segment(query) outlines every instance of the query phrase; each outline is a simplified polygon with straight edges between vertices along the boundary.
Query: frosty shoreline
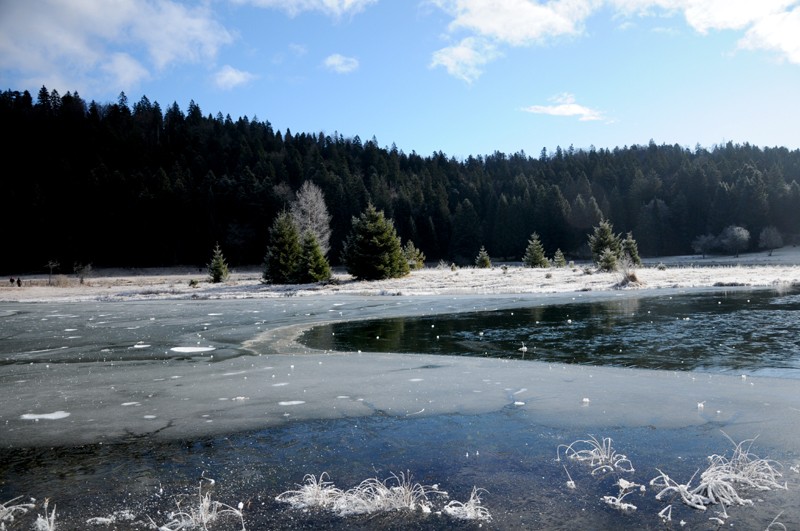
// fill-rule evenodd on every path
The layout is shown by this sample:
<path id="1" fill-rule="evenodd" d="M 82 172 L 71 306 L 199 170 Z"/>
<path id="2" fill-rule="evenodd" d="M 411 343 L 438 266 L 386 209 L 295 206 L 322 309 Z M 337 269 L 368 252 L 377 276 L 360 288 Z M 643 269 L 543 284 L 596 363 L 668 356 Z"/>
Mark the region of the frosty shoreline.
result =
<path id="1" fill-rule="evenodd" d="M 209 283 L 205 271 L 188 268 L 126 270 L 114 269 L 97 270 L 82 284 L 73 276 L 55 275 L 51 287 L 46 274 L 22 277 L 22 288 L 7 282 L 0 283 L 0 302 L 76 302 L 83 301 L 189 299 L 243 299 L 294 296 L 315 296 L 335 294 L 364 296 L 387 295 L 468 295 L 565 293 L 615 290 L 621 278 L 620 273 L 598 273 L 584 263 L 565 268 L 533 269 L 510 263 L 506 268 L 496 265 L 492 269 L 427 267 L 402 278 L 377 281 L 354 281 L 345 271 L 336 272 L 332 283 L 297 285 L 266 285 L 261 282 L 261 269 L 253 268 L 234 271 L 227 282 L 218 284 Z M 770 287 L 800 283 L 800 248 L 786 247 L 775 251 L 771 257 L 765 252 L 729 257 L 702 258 L 697 255 L 646 260 L 645 265 L 635 269 L 641 285 L 624 289 L 702 288 L 720 286 Z"/>

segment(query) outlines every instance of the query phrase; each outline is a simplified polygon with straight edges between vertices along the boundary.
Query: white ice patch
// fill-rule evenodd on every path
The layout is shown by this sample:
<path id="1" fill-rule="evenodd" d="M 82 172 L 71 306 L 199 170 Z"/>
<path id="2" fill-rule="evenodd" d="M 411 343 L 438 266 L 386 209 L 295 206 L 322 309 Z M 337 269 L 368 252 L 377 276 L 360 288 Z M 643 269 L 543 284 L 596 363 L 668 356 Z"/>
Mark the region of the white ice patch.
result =
<path id="1" fill-rule="evenodd" d="M 120 405 L 124 407 L 136 406 L 140 406 L 142 404 L 139 402 L 125 402 Z"/>
<path id="2" fill-rule="evenodd" d="M 38 414 L 24 414 L 19 417 L 23 420 L 36 420 L 36 421 L 44 419 L 49 420 L 56 420 L 65 418 L 71 415 L 69 412 L 61 411 L 57 411 L 52 413 Z"/>
<path id="3" fill-rule="evenodd" d="M 305 404 L 305 401 L 302 401 L 296 400 L 294 401 L 283 401 L 279 402 L 280 407 L 281 406 L 287 406 L 300 405 Z"/>
<path id="4" fill-rule="evenodd" d="M 174 352 L 183 353 L 193 353 L 208 352 L 216 349 L 213 347 L 174 347 L 169 350 Z"/>
<path id="5" fill-rule="evenodd" d="M 411 382 L 420 382 L 424 380 L 421 378 L 413 378 L 408 380 Z"/>
<path id="6" fill-rule="evenodd" d="M 220 313 L 209 313 L 206 315 L 211 316 L 220 316 L 224 314 Z"/>
<path id="7" fill-rule="evenodd" d="M 289 385 L 289 383 L 287 382 L 282 382 L 278 383 L 272 384 L 273 387 L 280 387 Z"/>
<path id="8" fill-rule="evenodd" d="M 150 420 L 158 418 L 154 415 L 144 415 L 143 418 L 146 419 Z"/>
<path id="9" fill-rule="evenodd" d="M 138 343 L 134 345 L 133 348 L 139 349 L 140 348 L 148 348 L 152 346 L 148 344 Z"/>
<path id="10" fill-rule="evenodd" d="M 246 371 L 235 371 L 237 372 L 233 372 L 223 373 L 222 376 L 234 376 L 238 375 L 245 374 L 248 372 Z"/>

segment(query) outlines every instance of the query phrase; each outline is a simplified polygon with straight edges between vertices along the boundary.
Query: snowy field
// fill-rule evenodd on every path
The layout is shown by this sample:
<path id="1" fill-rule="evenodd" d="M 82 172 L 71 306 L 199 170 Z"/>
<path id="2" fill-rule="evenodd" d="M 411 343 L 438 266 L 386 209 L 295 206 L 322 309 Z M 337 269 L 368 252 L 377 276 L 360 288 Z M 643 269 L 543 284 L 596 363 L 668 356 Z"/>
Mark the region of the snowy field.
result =
<path id="1" fill-rule="evenodd" d="M 436 267 L 430 266 L 402 278 L 371 282 L 355 281 L 345 272 L 336 272 L 332 283 L 324 285 L 264 285 L 261 281 L 261 271 L 253 268 L 233 272 L 229 281 L 221 284 L 210 284 L 203 270 L 186 268 L 121 270 L 97 270 L 81 284 L 74 276 L 54 275 L 48 287 L 48 275 L 22 276 L 22 288 L 7 282 L 0 283 L 0 301 L 46 302 L 56 300 L 67 301 L 117 300 L 267 298 L 291 295 L 302 296 L 337 294 L 362 295 L 431 295 L 540 294 L 614 290 L 621 278 L 619 273 L 599 273 L 584 263 L 565 268 L 535 269 L 522 267 L 518 264 L 498 265 L 490 269 Z M 635 270 L 640 282 L 635 289 L 692 288 L 727 285 L 731 286 L 768 287 L 784 284 L 800 283 L 800 248 L 786 247 L 776 250 L 771 256 L 764 252 L 748 254 L 737 257 L 716 257 L 684 256 L 645 260 L 645 265 Z"/>

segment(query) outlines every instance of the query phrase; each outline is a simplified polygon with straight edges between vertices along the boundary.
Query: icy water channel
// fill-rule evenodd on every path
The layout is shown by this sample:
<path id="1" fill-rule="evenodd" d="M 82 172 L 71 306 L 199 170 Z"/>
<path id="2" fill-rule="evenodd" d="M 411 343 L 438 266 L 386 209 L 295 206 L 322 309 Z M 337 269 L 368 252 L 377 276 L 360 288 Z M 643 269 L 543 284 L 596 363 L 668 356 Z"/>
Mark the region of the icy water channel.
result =
<path id="1" fill-rule="evenodd" d="M 304 344 L 315 349 L 354 350 L 435 354 L 535 360 L 549 362 L 770 376 L 800 379 L 800 297 L 797 290 L 779 294 L 771 290 L 737 291 L 686 294 L 678 296 L 612 299 L 588 304 L 581 302 L 558 305 L 543 304 L 526 308 L 453 314 L 405 317 L 334 323 L 308 330 L 299 340 Z"/>
<path id="2" fill-rule="evenodd" d="M 672 498 L 657 501 L 649 481 L 661 470 L 685 484 L 716 453 L 731 456 L 734 442 L 756 437 L 750 452 L 779 462 L 788 490 L 744 492 L 754 505 L 729 508 L 725 526 L 764 530 L 775 517 L 789 529 L 800 529 L 800 385 L 797 381 L 799 292 L 705 290 L 697 293 L 663 292 L 584 294 L 574 296 L 398 297 L 329 297 L 223 301 L 175 301 L 0 305 L 0 502 L 34 503 L 29 512 L 3 522 L 6 529 L 32 529 L 47 497 L 59 529 L 189 529 L 172 524 L 178 501 L 187 513 L 198 505 L 198 487 L 213 500 L 242 508 L 243 520 L 229 516 L 207 525 L 207 529 L 372 529 L 717 529 L 718 505 L 699 512 Z M 300 510 L 274 498 L 324 471 L 337 488 L 350 489 L 364 480 L 400 474 L 449 493 L 448 499 L 430 493 L 432 514 L 417 510 L 342 517 L 327 510 Z M 636 470 L 592 475 L 589 465 L 556 458 L 558 446 L 591 436 L 612 438 L 614 449 L 628 457 Z M 492 521 L 464 521 L 441 512 L 448 500 L 467 501 L 474 486 L 484 489 L 481 499 Z M 619 478 L 647 485 L 624 498 L 638 508 L 625 514 L 603 502 L 603 496 L 619 494 Z M 672 503 L 672 521 L 664 523 L 657 513 Z"/>

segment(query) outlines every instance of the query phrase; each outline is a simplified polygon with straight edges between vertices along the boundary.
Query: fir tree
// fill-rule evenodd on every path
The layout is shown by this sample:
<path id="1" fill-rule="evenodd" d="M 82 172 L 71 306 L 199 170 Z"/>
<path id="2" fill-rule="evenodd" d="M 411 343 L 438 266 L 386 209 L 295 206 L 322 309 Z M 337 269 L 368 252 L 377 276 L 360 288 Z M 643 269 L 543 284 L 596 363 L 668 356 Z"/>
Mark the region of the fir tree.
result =
<path id="1" fill-rule="evenodd" d="M 400 240 L 396 232 L 393 222 L 385 218 L 383 211 L 379 211 L 370 203 L 365 211 L 357 218 L 352 218 L 352 228 L 345 242 L 342 257 L 348 272 L 357 279 L 366 280 L 375 280 L 400 277 L 409 273 L 409 266 L 404 255 Z"/>
<path id="2" fill-rule="evenodd" d="M 475 260 L 475 265 L 479 268 L 491 268 L 492 266 L 491 260 L 489 255 L 484 246 L 481 246 L 478 254 Z"/>
<path id="3" fill-rule="evenodd" d="M 331 268 L 313 232 L 309 231 L 303 236 L 302 252 L 300 260 L 299 282 L 321 282 L 331 279 Z"/>
<path id="4" fill-rule="evenodd" d="M 529 267 L 535 267 L 544 268 L 549 267 L 549 262 L 545 255 L 544 248 L 542 244 L 538 233 L 534 232 L 529 240 L 523 259 L 524 264 Z"/>
<path id="5" fill-rule="evenodd" d="M 563 253 L 559 247 L 554 254 L 553 258 L 553 262 L 556 268 L 561 268 L 566 267 L 567 263 Z"/>
<path id="6" fill-rule="evenodd" d="M 217 243 L 213 251 L 212 259 L 208 265 L 207 268 L 210 279 L 212 283 L 218 283 L 226 281 L 229 276 L 228 266 L 218 243 Z"/>
<path id="7" fill-rule="evenodd" d="M 285 210 L 276 217 L 269 231 L 269 243 L 265 259 L 265 269 L 263 275 L 264 282 L 276 284 L 297 283 L 302 249 L 297 229 L 290 215 Z"/>

